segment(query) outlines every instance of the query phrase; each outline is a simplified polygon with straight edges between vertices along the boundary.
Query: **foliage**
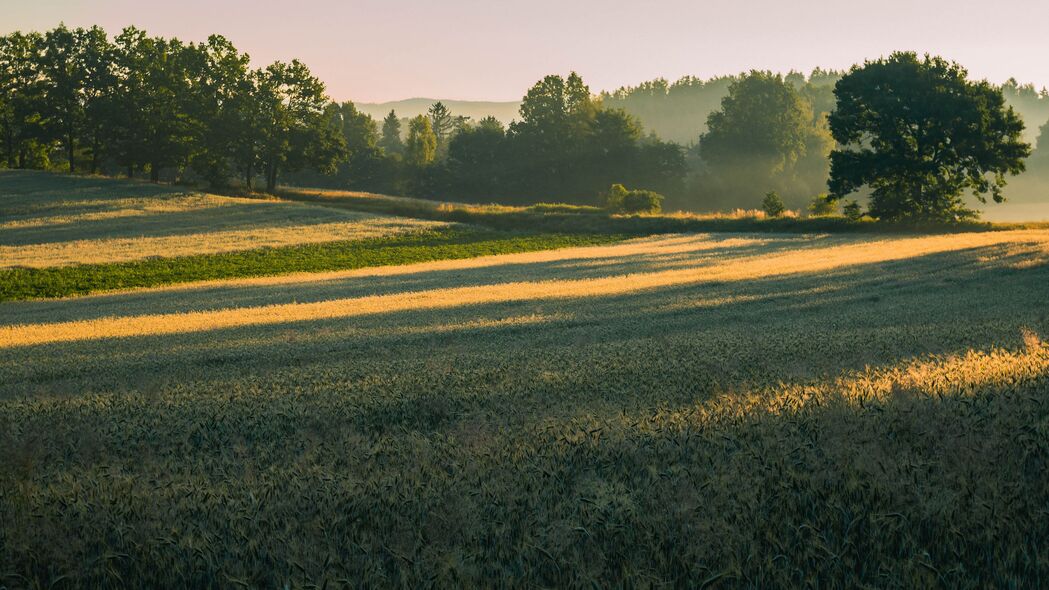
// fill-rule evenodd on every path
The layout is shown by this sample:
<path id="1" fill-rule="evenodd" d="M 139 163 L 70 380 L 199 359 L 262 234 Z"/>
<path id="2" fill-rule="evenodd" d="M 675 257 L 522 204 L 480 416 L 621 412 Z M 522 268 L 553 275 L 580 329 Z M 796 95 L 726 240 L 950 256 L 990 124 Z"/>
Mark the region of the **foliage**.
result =
<path id="1" fill-rule="evenodd" d="M 826 182 L 827 158 L 832 142 L 821 120 L 815 118 L 810 104 L 783 77 L 771 73 L 754 71 L 732 83 L 720 109 L 709 116 L 706 133 L 700 137 L 698 152 L 706 167 L 700 179 L 700 190 L 738 199 L 758 186 L 774 187 L 785 194 L 792 203 L 800 204 Z M 714 200 L 711 205 L 725 205 Z"/>
<path id="2" fill-rule="evenodd" d="M 664 196 L 649 190 L 640 190 L 636 189 L 628 192 L 622 199 L 621 211 L 630 214 L 658 214 L 661 210 Z"/>
<path id="3" fill-rule="evenodd" d="M 14 33 L 0 38 L 0 132 L 3 142 L 3 163 L 19 168 L 48 168 L 53 148 L 60 145 L 69 171 L 78 171 L 85 162 L 87 172 L 111 172 L 117 167 L 131 176 L 147 170 L 152 181 L 201 178 L 214 186 L 223 186 L 239 175 L 248 188 L 261 170 L 271 191 L 282 173 L 308 169 L 331 172 L 344 156 L 341 140 L 324 115 L 329 104 L 322 85 L 301 62 L 275 63 L 262 70 L 250 70 L 248 57 L 219 35 L 198 44 L 150 36 L 133 26 L 125 29 L 111 41 L 100 27 L 71 29 L 63 25 L 42 35 Z"/>
<path id="4" fill-rule="evenodd" d="M 830 117 L 830 128 L 840 147 L 831 154 L 831 194 L 839 198 L 867 185 L 871 190 L 870 213 L 877 218 L 954 221 L 972 218 L 976 213 L 965 207 L 960 194 L 968 188 L 983 203 L 988 192 L 995 202 L 1001 202 L 1007 174 L 1020 174 L 1031 147 L 1022 141 L 1023 123 L 1012 109 L 1005 106 L 1002 92 L 985 81 L 969 82 L 965 68 L 938 57 L 919 58 L 915 53 L 895 53 L 888 57 L 854 67 L 834 88 L 839 107 Z"/>
<path id="5" fill-rule="evenodd" d="M 379 145 L 388 155 L 401 154 L 404 152 L 404 144 L 401 135 L 401 123 L 395 111 L 391 110 L 389 114 L 384 118 L 382 126 L 382 134 Z"/>
<path id="6" fill-rule="evenodd" d="M 827 193 L 821 193 L 813 197 L 809 205 L 808 210 L 811 216 L 817 217 L 835 215 L 838 211 L 838 203 L 836 199 L 832 199 Z"/>
<path id="7" fill-rule="evenodd" d="M 608 211 L 615 213 L 638 214 L 655 214 L 660 213 L 664 197 L 656 192 L 647 190 L 629 190 L 621 184 L 612 184 L 608 191 L 602 194 L 601 200 L 604 208 Z"/>
<path id="8" fill-rule="evenodd" d="M 638 119 L 644 126 L 662 139 L 684 145 L 690 145 L 707 130 L 707 122 L 709 115 L 718 110 L 731 85 L 745 75 L 733 75 L 703 79 L 687 76 L 673 82 L 659 79 L 601 94 L 601 100 L 606 107 L 622 109 Z M 811 105 L 815 119 L 820 119 L 834 108 L 833 85 L 842 73 L 816 68 L 807 77 L 797 72 L 789 72 L 784 79 L 796 89 Z"/>
<path id="9" fill-rule="evenodd" d="M 786 212 L 786 207 L 783 201 L 775 191 L 771 191 L 766 194 L 762 202 L 762 209 L 766 215 L 773 218 L 782 216 Z"/>
<path id="10" fill-rule="evenodd" d="M 857 201 L 853 200 L 845 203 L 842 208 L 843 214 L 846 219 L 851 222 L 857 222 L 861 220 L 863 216 L 863 212 L 862 208 Z"/>
<path id="11" fill-rule="evenodd" d="M 679 189 L 686 170 L 684 156 L 679 146 L 644 137 L 637 121 L 621 110 L 603 108 L 591 95 L 589 89 L 576 73 L 567 76 L 547 76 L 529 90 L 521 104 L 521 118 L 504 131 L 494 118 L 465 127 L 451 140 L 448 158 L 449 191 L 466 198 L 497 198 L 505 202 L 533 201 L 551 194 L 570 202 L 583 203 L 615 179 L 664 190 Z"/>
<path id="12" fill-rule="evenodd" d="M 601 195 L 601 201 L 604 208 L 610 211 L 617 211 L 621 210 L 625 196 L 630 192 L 623 184 L 616 183 L 611 185 L 608 191 Z"/>
<path id="13" fill-rule="evenodd" d="M 424 116 L 420 115 L 410 120 L 408 137 L 405 149 L 405 159 L 408 164 L 417 168 L 422 168 L 429 165 L 434 161 L 437 151 L 437 136 L 432 127 L 431 120 Z"/>

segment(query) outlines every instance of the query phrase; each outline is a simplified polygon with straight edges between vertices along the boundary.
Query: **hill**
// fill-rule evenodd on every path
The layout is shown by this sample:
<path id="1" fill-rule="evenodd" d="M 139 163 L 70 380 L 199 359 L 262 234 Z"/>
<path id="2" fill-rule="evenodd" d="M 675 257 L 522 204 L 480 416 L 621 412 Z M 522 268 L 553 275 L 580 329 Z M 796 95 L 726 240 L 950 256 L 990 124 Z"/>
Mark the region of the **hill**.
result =
<path id="1" fill-rule="evenodd" d="M 430 106 L 436 102 L 441 101 L 449 108 L 453 115 L 470 117 L 474 122 L 487 116 L 492 116 L 506 124 L 519 117 L 520 101 L 499 102 L 451 100 L 443 99 L 413 98 L 404 100 L 379 103 L 355 103 L 357 108 L 361 111 L 380 121 L 387 116 L 391 109 L 396 111 L 400 118 L 409 118 L 426 113 Z"/>
<path id="2" fill-rule="evenodd" d="M 0 578 L 10 587 L 331 587 L 620 586 L 861 587 L 1029 587 L 1046 578 L 1049 566 L 1037 549 L 1049 535 L 1049 346 L 1045 296 L 1049 273 L 1049 229 L 918 235 L 735 232 L 661 235 L 538 252 L 502 250 L 506 235 L 456 259 L 405 259 L 398 235 L 359 249 L 362 240 L 253 249 L 246 252 L 292 252 L 304 272 L 214 276 L 209 281 L 59 299 L 0 302 Z M 16 176 L 0 175 L 4 218 L 90 240 L 102 224 L 168 214 L 174 228 L 187 214 L 199 229 L 178 234 L 185 247 L 209 244 L 209 218 L 224 219 L 210 197 L 206 216 L 172 188 L 90 179 Z M 247 215 L 283 229 L 268 207 L 313 214 L 322 226 L 348 214 L 311 203 L 236 203 Z M 387 258 L 380 268 L 322 265 L 362 251 Z M 0 271 L 62 270 L 75 286 L 95 275 L 97 264 Z M 364 207 L 425 211 L 427 204 L 361 196 Z M 414 243 L 415 253 L 441 250 L 440 236 Z M 227 252 L 206 255 L 198 268 L 213 269 Z M 247 257 L 227 266 L 239 270 L 258 261 Z M 154 211 L 169 200 L 178 210 Z M 316 250 L 345 242 L 347 250 Z"/>

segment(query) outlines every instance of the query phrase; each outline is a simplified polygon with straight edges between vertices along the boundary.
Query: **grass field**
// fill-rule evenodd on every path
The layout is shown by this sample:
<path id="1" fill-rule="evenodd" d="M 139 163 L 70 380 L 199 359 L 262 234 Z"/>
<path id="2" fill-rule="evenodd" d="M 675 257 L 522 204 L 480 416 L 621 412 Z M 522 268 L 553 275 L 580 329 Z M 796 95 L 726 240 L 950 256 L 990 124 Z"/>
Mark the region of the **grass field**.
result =
<path id="1" fill-rule="evenodd" d="M 508 232 L 439 221 L 417 219 L 276 200 L 225 197 L 136 182 L 73 177 L 24 171 L 0 171 L 0 301 L 59 297 L 198 281 L 328 271 L 608 243 L 623 237 L 607 234 Z"/>
<path id="2" fill-rule="evenodd" d="M 284 202 L 216 196 L 135 182 L 77 178 L 31 172 L 0 171 L 0 269 L 18 267 L 42 268 L 76 264 L 118 263 L 151 258 L 221 253 L 254 249 L 384 237 L 446 227 L 438 222 L 384 216 Z"/>
<path id="3" fill-rule="evenodd" d="M 245 586 L 344 586 L 1040 587 L 1049 579 L 1049 345 L 1049 230 L 1026 230 L 927 235 L 792 233 L 709 233 L 651 236 L 610 244 L 330 272 L 221 280 L 75 298 L 0 303 L 0 584 L 12 587 Z"/>
<path id="4" fill-rule="evenodd" d="M 544 203 L 528 206 L 511 206 L 495 204 L 473 204 L 439 201 L 342 190 L 288 187 L 280 191 L 280 197 L 293 201 L 318 204 L 349 211 L 385 214 L 440 221 L 468 223 L 500 230 L 521 230 L 565 233 L 651 235 L 663 233 L 730 232 L 797 233 L 831 232 L 840 233 L 910 234 L 1025 229 L 1049 229 L 1049 220 L 1036 208 L 994 204 L 982 206 L 988 220 L 954 224 L 927 222 L 875 222 L 868 218 L 858 221 L 849 221 L 840 216 L 802 217 L 795 211 L 781 217 L 769 218 L 760 210 L 738 210 L 728 213 L 705 213 L 673 212 L 654 215 L 632 215 L 610 214 L 599 207 Z"/>

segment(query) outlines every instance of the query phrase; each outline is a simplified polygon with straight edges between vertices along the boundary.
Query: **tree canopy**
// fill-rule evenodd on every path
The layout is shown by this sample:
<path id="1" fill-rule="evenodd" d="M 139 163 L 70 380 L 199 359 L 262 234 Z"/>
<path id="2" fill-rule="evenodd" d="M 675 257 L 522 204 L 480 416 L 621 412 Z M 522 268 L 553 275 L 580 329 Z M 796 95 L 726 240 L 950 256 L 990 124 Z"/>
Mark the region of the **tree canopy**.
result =
<path id="1" fill-rule="evenodd" d="M 755 206 L 769 189 L 776 190 L 795 204 L 804 203 L 824 186 L 827 178 L 826 155 L 830 151 L 832 142 L 822 119 L 814 117 L 811 104 L 782 76 L 768 72 L 754 71 L 732 83 L 718 110 L 710 114 L 707 124 L 708 130 L 699 139 L 698 152 L 706 166 L 702 180 L 709 186 L 707 193 L 721 195 Z"/>
<path id="2" fill-rule="evenodd" d="M 44 34 L 13 33 L 0 38 L 0 161 L 11 167 L 51 167 L 59 145 L 68 171 L 111 171 L 115 166 L 130 175 L 145 170 L 155 182 L 165 174 L 178 179 L 189 173 L 216 185 L 227 183 L 231 176 L 241 176 L 249 187 L 256 174 L 263 171 L 267 187 L 274 188 L 279 174 L 308 168 L 331 172 L 344 157 L 343 140 L 324 116 L 330 101 L 324 93 L 324 86 L 302 62 L 275 63 L 263 69 L 251 70 L 248 56 L 217 34 L 201 44 L 153 36 L 131 26 L 111 40 L 100 27 L 69 29 L 63 25 Z"/>
<path id="3" fill-rule="evenodd" d="M 985 81 L 970 82 L 965 68 L 941 58 L 902 52 L 855 67 L 835 85 L 838 108 L 829 116 L 830 128 L 840 147 L 831 154 L 830 194 L 839 198 L 867 186 L 870 190 L 870 214 L 878 218 L 953 221 L 974 217 L 975 213 L 966 207 L 961 195 L 968 188 L 983 203 L 989 193 L 993 200 L 1000 203 L 1007 176 L 1022 172 L 1031 147 L 1022 140 L 1023 123 L 1011 107 L 1006 107 L 1002 92 Z"/>

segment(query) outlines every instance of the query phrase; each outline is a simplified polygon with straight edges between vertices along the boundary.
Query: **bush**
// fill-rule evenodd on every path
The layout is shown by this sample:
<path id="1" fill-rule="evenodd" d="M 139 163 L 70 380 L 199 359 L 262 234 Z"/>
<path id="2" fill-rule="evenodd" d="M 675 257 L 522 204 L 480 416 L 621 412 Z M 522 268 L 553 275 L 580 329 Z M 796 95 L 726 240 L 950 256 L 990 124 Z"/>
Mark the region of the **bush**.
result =
<path id="1" fill-rule="evenodd" d="M 616 183 L 612 185 L 607 193 L 601 195 L 602 206 L 609 211 L 616 212 L 621 210 L 624 198 L 629 192 L 624 185 Z"/>
<path id="2" fill-rule="evenodd" d="M 785 204 L 775 191 L 768 192 L 762 202 L 762 209 L 768 217 L 772 217 L 773 218 L 782 216 L 786 210 Z"/>
<path id="3" fill-rule="evenodd" d="M 617 213 L 640 214 L 646 213 L 651 214 L 660 213 L 664 196 L 653 191 L 647 190 L 628 190 L 623 184 L 613 184 L 607 193 L 602 196 L 604 207 L 610 212 Z"/>
<path id="4" fill-rule="evenodd" d="M 621 206 L 621 211 L 625 213 L 641 214 L 644 213 L 653 214 L 661 212 L 662 202 L 664 199 L 663 195 L 649 190 L 632 190 L 625 195 Z"/>
<path id="5" fill-rule="evenodd" d="M 808 207 L 809 212 L 811 217 L 822 217 L 835 215 L 838 211 L 838 204 L 836 199 L 831 199 L 827 193 L 820 193 L 813 198 Z"/>
<path id="6" fill-rule="evenodd" d="M 843 213 L 847 220 L 851 222 L 859 222 L 863 215 L 862 209 L 857 201 L 854 200 L 846 203 L 843 207 Z"/>

